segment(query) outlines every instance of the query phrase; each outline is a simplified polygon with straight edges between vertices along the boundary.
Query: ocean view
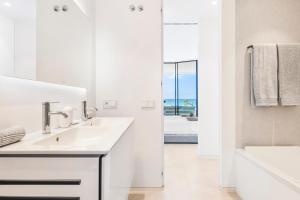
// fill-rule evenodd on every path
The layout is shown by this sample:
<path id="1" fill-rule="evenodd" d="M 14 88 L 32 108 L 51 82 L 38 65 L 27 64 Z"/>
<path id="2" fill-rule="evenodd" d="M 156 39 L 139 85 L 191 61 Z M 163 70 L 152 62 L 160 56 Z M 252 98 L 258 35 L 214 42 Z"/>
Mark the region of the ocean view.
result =
<path id="1" fill-rule="evenodd" d="M 192 106 L 196 107 L 196 99 L 181 99 L 177 100 L 179 101 L 179 106 Z M 164 106 L 175 106 L 175 99 L 165 99 L 164 102 Z"/>

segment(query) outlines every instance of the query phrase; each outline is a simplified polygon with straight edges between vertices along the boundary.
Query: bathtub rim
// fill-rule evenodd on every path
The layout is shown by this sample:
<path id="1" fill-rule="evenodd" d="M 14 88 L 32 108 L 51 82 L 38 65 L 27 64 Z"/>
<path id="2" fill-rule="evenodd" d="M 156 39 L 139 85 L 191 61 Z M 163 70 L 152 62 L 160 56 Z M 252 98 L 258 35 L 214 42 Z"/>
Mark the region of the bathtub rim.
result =
<path id="1" fill-rule="evenodd" d="M 236 154 L 243 157 L 244 158 L 253 164 L 258 167 L 266 173 L 268 174 L 277 180 L 281 182 L 291 189 L 299 193 L 300 195 L 300 184 L 298 180 L 288 175 L 282 171 L 275 167 L 274 167 L 261 159 L 257 158 L 246 150 L 241 148 L 240 149 L 236 149 Z M 286 146 L 275 146 L 278 147 L 288 147 Z M 292 147 L 299 147 L 297 146 L 289 146 Z M 257 146 L 258 147 L 264 147 L 262 146 Z M 255 146 L 251 146 L 251 147 L 255 147 Z M 268 147 L 270 146 L 265 146 Z"/>

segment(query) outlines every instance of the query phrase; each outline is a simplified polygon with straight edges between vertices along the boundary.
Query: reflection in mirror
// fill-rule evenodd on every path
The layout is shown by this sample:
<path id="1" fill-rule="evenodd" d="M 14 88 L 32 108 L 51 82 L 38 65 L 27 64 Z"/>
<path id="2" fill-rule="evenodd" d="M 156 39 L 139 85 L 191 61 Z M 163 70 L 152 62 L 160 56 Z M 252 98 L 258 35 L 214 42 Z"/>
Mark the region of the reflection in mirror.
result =
<path id="1" fill-rule="evenodd" d="M 10 76 L 35 80 L 36 78 L 36 0 L 0 0 L 0 74 Z"/>
<path id="2" fill-rule="evenodd" d="M 36 71 L 37 75 L 37 80 L 41 81 L 87 88 L 92 86 L 93 84 L 89 77 L 93 72 L 93 21 L 85 15 L 78 5 L 74 0 L 38 0 L 37 11 L 37 67 Z"/>
<path id="3" fill-rule="evenodd" d="M 93 14 L 92 10 L 93 0 L 0 0 L 0 75 L 11 76 L 21 78 L 85 88 L 89 91 L 93 91 L 93 80 L 89 77 L 93 77 L 94 70 L 93 65 Z"/>

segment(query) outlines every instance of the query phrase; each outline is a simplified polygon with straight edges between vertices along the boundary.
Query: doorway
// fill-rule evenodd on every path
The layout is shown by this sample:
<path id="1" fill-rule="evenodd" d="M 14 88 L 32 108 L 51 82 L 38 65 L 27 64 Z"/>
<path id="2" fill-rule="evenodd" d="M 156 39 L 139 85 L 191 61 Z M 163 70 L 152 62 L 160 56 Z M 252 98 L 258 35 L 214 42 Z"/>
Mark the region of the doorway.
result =
<path id="1" fill-rule="evenodd" d="M 195 159 L 204 163 L 209 163 L 213 160 L 215 164 L 219 164 L 219 136 L 220 114 L 221 110 L 220 103 L 220 88 L 221 79 L 220 75 L 221 29 L 221 2 L 218 0 L 205 0 L 201 1 L 195 0 L 180 1 L 174 0 L 164 0 L 163 29 L 164 58 L 163 73 L 164 131 L 165 144 L 166 149 L 171 142 L 176 151 L 183 151 L 184 147 L 190 147 L 194 145 L 191 152 L 194 152 Z M 218 170 L 219 166 L 214 166 L 216 170 L 212 173 L 218 174 Z"/>

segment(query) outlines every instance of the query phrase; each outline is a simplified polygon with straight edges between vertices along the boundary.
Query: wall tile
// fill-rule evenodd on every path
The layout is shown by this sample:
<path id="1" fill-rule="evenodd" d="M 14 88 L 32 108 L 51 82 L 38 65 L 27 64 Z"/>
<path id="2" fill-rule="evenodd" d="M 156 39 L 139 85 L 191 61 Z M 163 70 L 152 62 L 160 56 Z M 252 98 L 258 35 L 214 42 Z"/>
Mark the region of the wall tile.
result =
<path id="1" fill-rule="evenodd" d="M 265 43 L 300 43 L 300 28 L 298 25 L 298 20 L 300 17 L 300 0 L 236 0 L 236 57 L 237 87 L 236 91 L 237 95 L 237 114 L 238 118 L 237 129 L 237 146 L 242 147 L 246 145 L 300 145 L 300 116 L 300 108 L 290 108 L 286 107 L 280 108 L 251 108 L 250 103 L 250 70 L 249 61 L 247 57 L 246 51 L 248 44 Z"/>

